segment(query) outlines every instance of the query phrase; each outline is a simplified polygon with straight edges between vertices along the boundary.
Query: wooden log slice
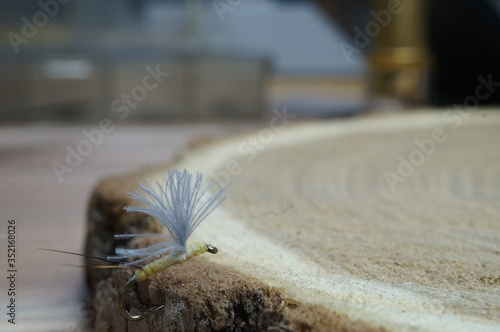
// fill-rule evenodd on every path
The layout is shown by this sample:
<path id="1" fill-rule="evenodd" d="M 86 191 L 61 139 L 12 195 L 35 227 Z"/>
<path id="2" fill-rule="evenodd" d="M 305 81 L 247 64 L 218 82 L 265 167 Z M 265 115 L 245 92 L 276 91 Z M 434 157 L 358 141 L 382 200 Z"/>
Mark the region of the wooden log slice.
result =
<path id="1" fill-rule="evenodd" d="M 290 126 L 277 126 L 277 120 L 270 120 L 268 126 L 256 132 L 192 149 L 169 166 L 103 181 L 95 190 L 89 209 L 89 230 L 87 253 L 102 256 L 112 252 L 116 246 L 145 246 L 144 242 L 114 243 L 112 236 L 117 233 L 164 232 L 160 224 L 142 215 L 123 212 L 123 206 L 131 204 L 123 191 L 136 189 L 145 176 L 155 181 L 171 167 L 199 171 L 227 189 L 228 199 L 201 224 L 190 241 L 206 241 L 220 248 L 218 255 L 205 255 L 164 271 L 130 293 L 127 305 L 141 310 L 153 304 L 166 304 L 166 308 L 141 322 L 127 322 L 117 306 L 118 294 L 131 274 L 127 271 L 88 270 L 89 287 L 93 295 L 92 305 L 96 311 L 95 328 L 100 331 L 183 331 L 258 331 L 262 330 L 287 331 L 500 331 L 500 112 L 478 110 L 474 112 L 443 112 L 385 116 L 337 121 L 311 122 Z"/>

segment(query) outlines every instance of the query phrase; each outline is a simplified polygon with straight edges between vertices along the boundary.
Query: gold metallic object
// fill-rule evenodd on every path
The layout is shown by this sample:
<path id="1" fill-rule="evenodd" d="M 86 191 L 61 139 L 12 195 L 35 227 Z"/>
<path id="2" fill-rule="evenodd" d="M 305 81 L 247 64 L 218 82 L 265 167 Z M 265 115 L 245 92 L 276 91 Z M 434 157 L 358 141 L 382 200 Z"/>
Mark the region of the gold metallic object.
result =
<path id="1" fill-rule="evenodd" d="M 395 103 L 399 106 L 409 106 L 422 104 L 426 101 L 428 93 L 428 77 L 431 64 L 431 57 L 427 45 L 426 0 L 373 0 L 371 14 L 373 21 L 366 25 L 367 33 L 373 36 L 368 58 L 369 71 L 368 76 L 368 89 L 369 99 L 373 107 L 382 106 L 386 103 Z"/>

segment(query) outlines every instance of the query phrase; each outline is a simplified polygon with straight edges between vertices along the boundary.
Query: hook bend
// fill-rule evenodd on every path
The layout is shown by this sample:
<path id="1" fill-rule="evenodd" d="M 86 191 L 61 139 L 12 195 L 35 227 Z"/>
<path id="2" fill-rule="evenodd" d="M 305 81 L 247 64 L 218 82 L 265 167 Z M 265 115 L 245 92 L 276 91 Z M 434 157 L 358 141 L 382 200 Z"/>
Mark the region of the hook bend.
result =
<path id="1" fill-rule="evenodd" d="M 120 294 L 120 303 L 119 301 L 120 308 L 127 320 L 132 321 L 139 321 L 146 318 L 146 317 L 163 308 L 164 304 L 161 305 L 150 309 L 137 315 L 134 315 L 130 314 L 130 313 L 126 307 L 124 299 L 125 295 L 128 291 L 134 284 L 138 282 L 138 281 L 135 274 L 128 280 L 126 285 L 125 287 Z"/>

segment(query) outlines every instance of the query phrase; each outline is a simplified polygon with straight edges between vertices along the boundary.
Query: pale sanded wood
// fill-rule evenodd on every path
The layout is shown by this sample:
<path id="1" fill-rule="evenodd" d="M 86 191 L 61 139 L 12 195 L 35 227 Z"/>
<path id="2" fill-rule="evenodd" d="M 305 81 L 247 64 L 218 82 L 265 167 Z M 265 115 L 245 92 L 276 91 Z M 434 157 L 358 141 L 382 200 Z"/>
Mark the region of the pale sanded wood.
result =
<path id="1" fill-rule="evenodd" d="M 211 324 L 235 327 L 235 314 L 262 320 L 260 326 L 298 329 L 303 326 L 325 331 L 337 328 L 368 330 L 382 327 L 391 330 L 454 331 L 498 331 L 500 327 L 500 246 L 500 116 L 498 112 L 478 110 L 472 113 L 455 114 L 442 112 L 395 115 L 338 121 L 314 122 L 280 128 L 270 125 L 254 133 L 197 148 L 188 152 L 174 164 L 164 168 L 105 182 L 96 190 L 90 210 L 91 229 L 100 234 L 100 241 L 91 236 L 88 241 L 96 254 L 112 250 L 113 244 L 109 239 L 113 232 L 136 231 L 143 226 L 135 215 L 125 216 L 120 209 L 127 201 L 120 191 L 133 189 L 144 175 L 156 179 L 170 167 L 198 170 L 228 185 L 228 200 L 201 225 L 191 240 L 203 240 L 218 246 L 220 254 L 204 257 L 166 271 L 140 292 L 143 304 L 148 301 L 146 294 L 153 303 L 171 303 L 164 312 L 141 323 L 127 323 L 130 331 L 145 330 L 162 323 L 175 321 L 179 324 Z M 121 271 L 107 277 L 92 274 L 98 297 L 114 297 L 127 278 L 126 272 Z M 99 308 L 99 301 L 94 301 L 98 310 L 97 325 L 102 330 L 110 326 L 126 326 L 114 303 Z M 224 311 L 208 310 L 214 301 L 218 296 Z M 227 310 L 239 302 L 247 311 Z M 239 318 L 247 327 L 257 323 Z M 405 159 L 414 163 L 404 172 Z M 388 177 L 398 177 L 399 182 L 388 183 Z M 195 275 L 207 276 L 208 280 L 196 279 Z M 171 330 L 187 326 L 175 325 Z"/>

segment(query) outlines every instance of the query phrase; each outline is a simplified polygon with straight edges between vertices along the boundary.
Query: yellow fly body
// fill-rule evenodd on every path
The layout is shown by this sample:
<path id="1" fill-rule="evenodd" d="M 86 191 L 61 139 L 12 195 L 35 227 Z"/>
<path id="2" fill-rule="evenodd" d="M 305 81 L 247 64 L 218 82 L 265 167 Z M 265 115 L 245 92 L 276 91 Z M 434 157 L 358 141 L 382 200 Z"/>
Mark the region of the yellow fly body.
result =
<path id="1" fill-rule="evenodd" d="M 158 259 L 135 271 L 135 276 L 138 281 L 143 281 L 152 276 L 158 272 L 163 270 L 173 265 L 182 263 L 189 259 L 200 255 L 208 251 L 215 254 L 218 250 L 214 247 L 212 245 L 209 251 L 207 248 L 208 245 L 203 242 L 197 242 L 197 243 L 187 246 L 185 251 L 178 251 L 162 257 Z"/>
<path id="2" fill-rule="evenodd" d="M 131 315 L 124 303 L 124 296 L 131 286 L 173 265 L 182 263 L 187 260 L 207 252 L 215 254 L 218 250 L 212 245 L 202 242 L 186 245 L 186 241 L 194 230 L 208 214 L 212 212 L 225 198 L 222 189 L 213 190 L 215 183 L 202 188 L 202 173 L 191 174 L 185 170 L 181 171 L 175 169 L 169 171 L 167 177 L 163 177 L 164 183 L 156 181 L 157 191 L 146 178 L 147 186 L 140 184 L 141 189 L 146 193 L 147 197 L 137 191 L 130 194 L 132 198 L 144 203 L 146 207 L 126 207 L 125 210 L 129 212 L 142 212 L 156 218 L 167 228 L 169 235 L 149 234 L 137 234 L 115 235 L 115 239 L 129 239 L 143 236 L 161 238 L 166 240 L 145 248 L 135 249 L 116 249 L 116 255 L 108 256 L 108 260 L 124 266 L 132 266 L 137 267 L 142 265 L 128 281 L 120 296 L 120 306 L 126 318 L 130 320 L 142 320 L 165 305 L 158 306 L 138 315 Z"/>

